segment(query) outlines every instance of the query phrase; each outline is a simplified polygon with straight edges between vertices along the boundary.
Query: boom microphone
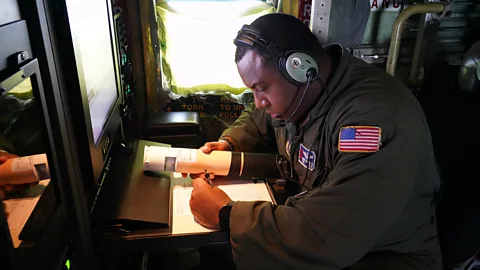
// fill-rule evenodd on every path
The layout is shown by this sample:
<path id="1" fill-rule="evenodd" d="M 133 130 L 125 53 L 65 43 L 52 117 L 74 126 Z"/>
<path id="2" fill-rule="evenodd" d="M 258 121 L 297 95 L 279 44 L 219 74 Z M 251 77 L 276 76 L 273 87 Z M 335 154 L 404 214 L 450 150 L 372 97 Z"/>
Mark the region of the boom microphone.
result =
<path id="1" fill-rule="evenodd" d="M 296 113 L 298 110 L 301 104 L 302 104 L 311 81 L 311 79 L 309 78 L 305 87 L 305 89 L 299 102 L 297 106 L 294 111 L 287 120 L 280 120 L 272 121 L 272 125 L 275 127 L 284 127 L 291 119 Z M 291 104 L 289 107 L 290 108 Z"/>
<path id="2" fill-rule="evenodd" d="M 277 166 L 277 155 L 273 154 L 252 153 L 224 151 L 213 151 L 207 155 L 198 149 L 160 147 L 152 146 L 146 146 L 144 152 L 144 165 L 143 170 L 153 172 L 172 172 L 198 174 L 207 172 L 220 176 L 248 177 L 271 178 L 280 178 L 280 172 Z"/>

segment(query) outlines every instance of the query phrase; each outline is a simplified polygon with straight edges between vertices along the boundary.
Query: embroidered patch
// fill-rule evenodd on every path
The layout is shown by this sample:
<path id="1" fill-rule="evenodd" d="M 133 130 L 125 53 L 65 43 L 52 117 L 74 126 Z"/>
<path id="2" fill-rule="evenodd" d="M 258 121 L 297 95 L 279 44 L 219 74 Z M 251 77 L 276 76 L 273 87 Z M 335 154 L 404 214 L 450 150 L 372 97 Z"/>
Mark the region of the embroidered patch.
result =
<path id="1" fill-rule="evenodd" d="M 348 126 L 341 128 L 339 136 L 338 149 L 341 152 L 375 152 L 379 150 L 381 137 L 381 128 L 372 126 Z"/>
<path id="2" fill-rule="evenodd" d="M 315 152 L 311 151 L 302 144 L 300 144 L 300 146 L 298 158 L 298 162 L 303 166 L 306 168 L 308 167 L 309 170 L 312 171 L 315 169 L 316 156 Z"/>

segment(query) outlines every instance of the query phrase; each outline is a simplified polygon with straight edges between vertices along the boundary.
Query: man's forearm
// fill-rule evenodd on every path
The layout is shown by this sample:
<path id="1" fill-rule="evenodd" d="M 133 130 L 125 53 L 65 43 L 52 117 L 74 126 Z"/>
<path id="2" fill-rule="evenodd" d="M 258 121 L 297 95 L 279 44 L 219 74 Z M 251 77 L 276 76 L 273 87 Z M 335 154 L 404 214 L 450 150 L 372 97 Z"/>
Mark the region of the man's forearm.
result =
<path id="1" fill-rule="evenodd" d="M 266 144 L 267 141 L 272 139 L 273 134 L 269 130 L 270 121 L 264 110 L 260 110 L 249 108 L 245 110 L 240 116 L 232 125 L 223 132 L 222 137 L 225 137 L 234 147 L 234 151 L 240 151 L 249 152 L 254 150 L 258 144 Z"/>

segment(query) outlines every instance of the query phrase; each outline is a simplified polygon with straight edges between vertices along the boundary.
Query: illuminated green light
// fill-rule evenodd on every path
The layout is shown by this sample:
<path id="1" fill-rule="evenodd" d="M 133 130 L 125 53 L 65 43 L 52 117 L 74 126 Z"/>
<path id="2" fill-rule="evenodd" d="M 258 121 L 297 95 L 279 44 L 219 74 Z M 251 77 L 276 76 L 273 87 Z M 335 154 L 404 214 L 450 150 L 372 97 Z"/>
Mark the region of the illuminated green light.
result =
<path id="1" fill-rule="evenodd" d="M 70 269 L 70 260 L 67 260 L 65 264 L 65 266 L 66 266 L 68 270 Z"/>

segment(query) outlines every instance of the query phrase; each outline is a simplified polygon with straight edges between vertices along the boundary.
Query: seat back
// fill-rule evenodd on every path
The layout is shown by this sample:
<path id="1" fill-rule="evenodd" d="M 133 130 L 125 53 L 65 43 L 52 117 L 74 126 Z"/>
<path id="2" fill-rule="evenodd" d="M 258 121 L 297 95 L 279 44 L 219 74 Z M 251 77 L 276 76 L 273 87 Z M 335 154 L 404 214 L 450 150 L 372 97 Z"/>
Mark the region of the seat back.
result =
<path id="1" fill-rule="evenodd" d="M 437 211 L 439 235 L 443 253 L 445 269 L 449 269 L 466 261 L 480 249 L 480 204 L 478 198 L 478 193 L 480 189 L 480 177 L 477 170 L 480 165 L 480 141 L 476 139 L 477 127 L 480 123 L 480 93 L 462 90 L 457 83 L 457 76 L 460 68 L 446 64 L 441 64 L 432 68 L 425 78 L 427 83 L 421 91 L 419 99 L 424 109 L 431 132 L 435 151 L 443 180 L 443 192 L 439 201 Z"/>

